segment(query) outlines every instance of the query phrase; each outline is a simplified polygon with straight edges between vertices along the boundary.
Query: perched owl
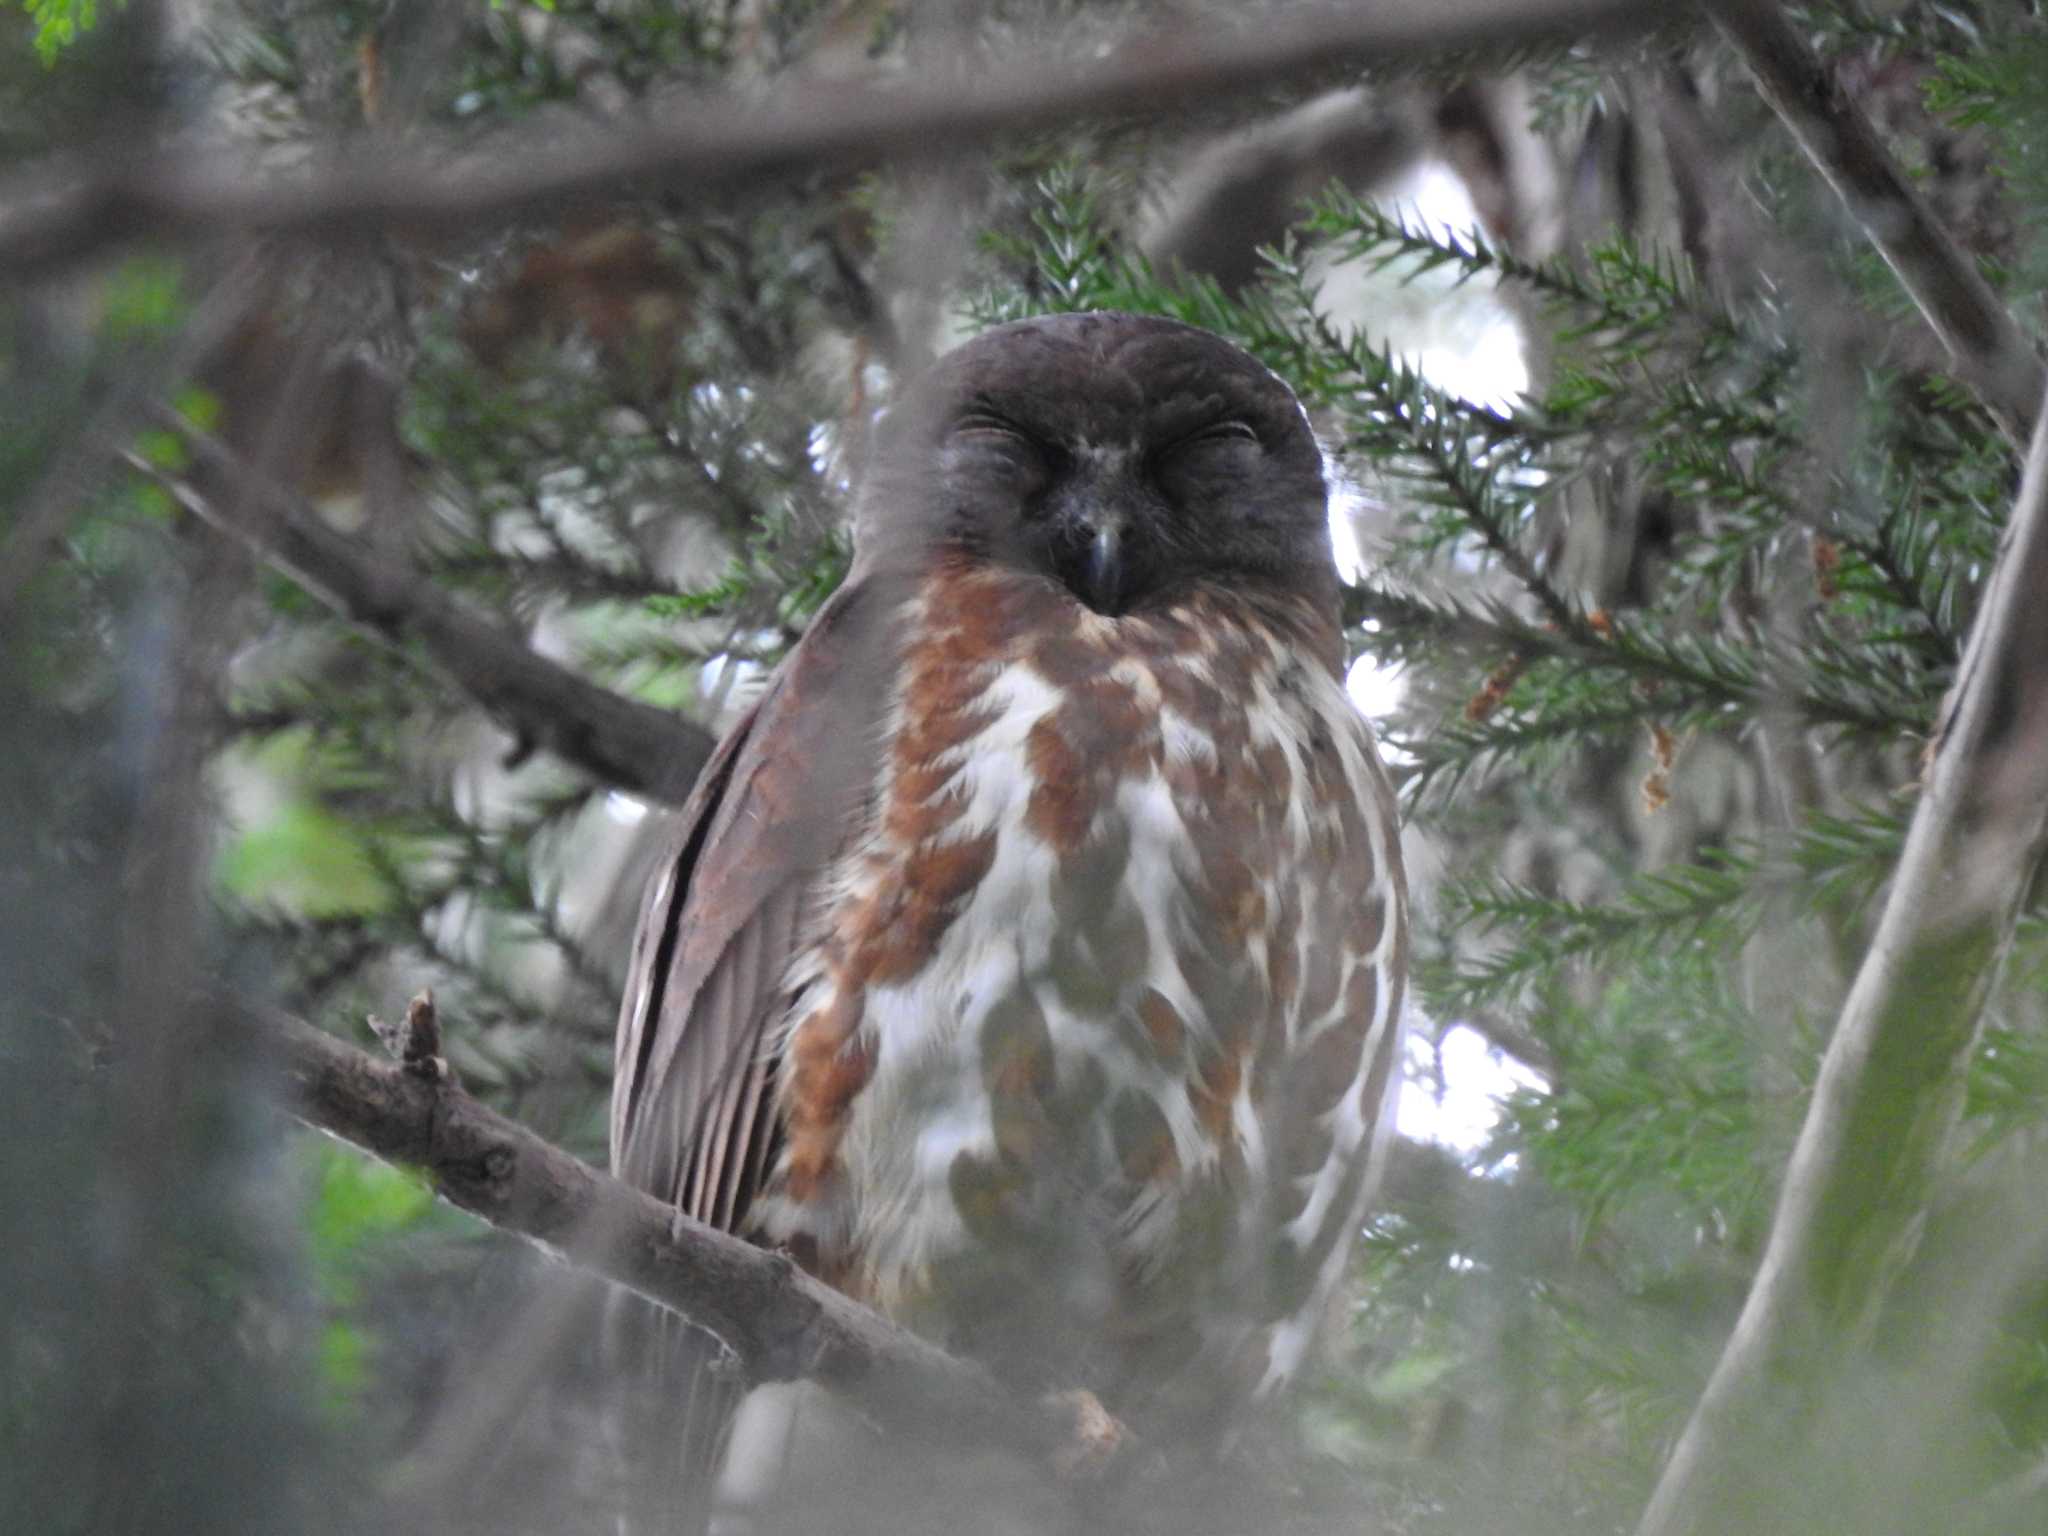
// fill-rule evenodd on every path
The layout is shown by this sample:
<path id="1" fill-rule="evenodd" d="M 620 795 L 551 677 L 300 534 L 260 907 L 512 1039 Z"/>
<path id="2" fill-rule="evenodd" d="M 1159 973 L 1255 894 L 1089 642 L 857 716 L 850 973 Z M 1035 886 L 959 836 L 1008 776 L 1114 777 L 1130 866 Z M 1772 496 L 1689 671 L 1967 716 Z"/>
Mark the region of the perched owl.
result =
<path id="1" fill-rule="evenodd" d="M 942 360 L 891 412 L 858 498 L 854 570 L 711 761 L 646 902 L 618 1033 L 610 1149 L 616 1173 L 710 1223 L 788 1250 L 809 1270 L 1029 1391 L 1087 1389 L 1141 1434 L 1182 1442 L 1216 1433 L 1300 1365 L 1374 1183 L 1397 1079 L 1407 920 L 1394 802 L 1368 727 L 1348 698 L 1320 453 L 1299 404 L 1275 375 L 1218 336 L 1161 318 L 1085 313 L 994 328 Z"/>

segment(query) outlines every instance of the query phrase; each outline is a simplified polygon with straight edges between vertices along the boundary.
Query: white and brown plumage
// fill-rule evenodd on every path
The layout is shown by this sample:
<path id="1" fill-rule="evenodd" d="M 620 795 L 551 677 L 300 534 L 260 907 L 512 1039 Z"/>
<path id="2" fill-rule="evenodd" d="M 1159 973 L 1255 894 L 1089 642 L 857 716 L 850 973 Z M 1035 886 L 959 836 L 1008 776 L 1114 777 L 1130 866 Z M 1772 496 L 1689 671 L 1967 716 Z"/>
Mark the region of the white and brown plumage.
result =
<path id="1" fill-rule="evenodd" d="M 1029 1387 L 1090 1389 L 1127 1418 L 1214 1419 L 1291 1376 L 1361 1218 L 1397 1072 L 1406 907 L 1393 804 L 1368 728 L 1348 701 L 1319 451 L 1293 395 L 1250 357 L 1210 334 L 1161 319 L 1084 314 L 1003 326 L 951 354 L 898 407 L 860 499 L 854 572 L 713 759 L 643 916 L 619 1038 L 611 1140 L 616 1171 L 707 1221 L 789 1249 L 818 1273 Z"/>

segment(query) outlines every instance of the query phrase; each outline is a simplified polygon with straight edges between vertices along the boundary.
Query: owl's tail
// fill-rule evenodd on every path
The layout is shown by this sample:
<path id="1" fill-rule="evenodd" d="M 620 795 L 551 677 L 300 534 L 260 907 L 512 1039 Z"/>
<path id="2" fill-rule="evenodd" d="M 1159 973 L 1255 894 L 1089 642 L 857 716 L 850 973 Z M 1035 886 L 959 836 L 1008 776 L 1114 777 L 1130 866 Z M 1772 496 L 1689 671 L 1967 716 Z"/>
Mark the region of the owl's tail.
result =
<path id="1" fill-rule="evenodd" d="M 615 1389 L 609 1436 L 615 1449 L 622 1536 L 712 1536 L 717 1529 L 719 1479 L 735 1417 L 748 1389 L 728 1349 L 720 1340 L 625 1292 L 613 1298 L 607 1320 L 605 1348 Z"/>

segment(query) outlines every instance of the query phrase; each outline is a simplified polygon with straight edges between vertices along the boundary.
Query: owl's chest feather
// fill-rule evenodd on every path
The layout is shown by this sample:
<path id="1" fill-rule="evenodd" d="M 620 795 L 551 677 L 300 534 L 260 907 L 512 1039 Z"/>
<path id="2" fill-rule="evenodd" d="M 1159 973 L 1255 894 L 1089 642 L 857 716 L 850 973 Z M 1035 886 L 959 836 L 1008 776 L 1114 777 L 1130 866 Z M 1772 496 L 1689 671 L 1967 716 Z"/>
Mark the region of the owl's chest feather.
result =
<path id="1" fill-rule="evenodd" d="M 1360 808 L 1385 791 L 1365 732 L 1329 669 L 1247 610 L 1201 598 L 1161 615 L 1109 620 L 1078 609 L 1053 588 L 1019 579 L 952 573 L 928 584 L 907 615 L 905 662 L 875 793 L 872 834 L 836 871 L 800 967 L 784 1051 L 785 1155 L 761 1209 L 763 1234 L 810 1251 L 823 1271 L 886 1304 L 917 1296 L 962 1251 L 1085 1244 L 1066 1272 L 1102 1267 L 1109 1290 L 1163 1274 L 1181 1260 L 1190 1203 L 1230 1191 L 1240 1222 L 1319 1227 L 1374 1117 L 1373 1037 L 1390 1033 L 1394 1001 L 1361 996 L 1361 978 L 1383 971 L 1400 919 L 1381 888 L 1395 852 Z M 1298 1088 L 1300 1059 L 1321 1052 L 1312 1157 L 1276 1136 L 1268 1105 Z"/>

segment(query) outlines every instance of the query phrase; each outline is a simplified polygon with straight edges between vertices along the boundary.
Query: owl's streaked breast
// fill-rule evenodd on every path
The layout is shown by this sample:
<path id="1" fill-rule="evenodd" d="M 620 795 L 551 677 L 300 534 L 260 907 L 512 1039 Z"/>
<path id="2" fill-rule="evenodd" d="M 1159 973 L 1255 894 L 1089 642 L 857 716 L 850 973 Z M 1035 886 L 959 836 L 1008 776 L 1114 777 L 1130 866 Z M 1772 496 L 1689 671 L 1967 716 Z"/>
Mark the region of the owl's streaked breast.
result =
<path id="1" fill-rule="evenodd" d="M 1207 594 L 1168 611 L 1111 619 L 1085 612 L 1049 581 L 944 563 L 904 613 L 904 656 L 865 841 L 835 870 L 790 983 L 795 1001 L 780 1048 L 787 1139 L 756 1224 L 842 1285 L 1003 1367 L 1157 1377 L 1196 1351 L 1235 1350 L 1232 1374 L 1256 1388 L 1289 1375 L 1357 1222 L 1395 1073 L 1404 919 L 1390 796 L 1365 726 L 1345 697 L 1310 611 L 1273 611 Z"/>

